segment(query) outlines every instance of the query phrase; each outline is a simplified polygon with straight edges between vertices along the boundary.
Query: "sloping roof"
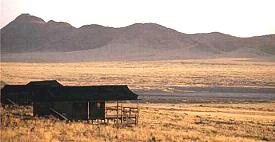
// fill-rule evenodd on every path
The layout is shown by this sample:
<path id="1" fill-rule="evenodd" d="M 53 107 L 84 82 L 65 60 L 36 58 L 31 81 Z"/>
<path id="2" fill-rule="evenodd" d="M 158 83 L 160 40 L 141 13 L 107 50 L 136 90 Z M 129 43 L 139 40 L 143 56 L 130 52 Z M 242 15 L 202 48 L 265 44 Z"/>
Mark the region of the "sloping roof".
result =
<path id="1" fill-rule="evenodd" d="M 112 85 L 90 86 L 64 86 L 58 82 L 54 80 L 50 80 L 46 81 L 33 81 L 25 85 L 5 85 L 1 90 L 1 102 L 10 96 L 16 97 L 14 99 L 25 96 L 32 101 L 45 101 L 43 102 L 50 101 L 76 101 L 99 100 L 137 100 L 138 95 L 134 93 L 129 89 L 127 85 Z"/>
<path id="2" fill-rule="evenodd" d="M 1 94 L 4 92 L 8 91 L 11 92 L 25 91 L 26 89 L 26 85 L 5 85 L 1 90 Z"/>
<path id="3" fill-rule="evenodd" d="M 32 81 L 27 84 L 27 86 L 46 86 L 57 87 L 64 86 L 62 84 L 55 80 L 45 80 L 43 81 Z"/>
<path id="4" fill-rule="evenodd" d="M 127 85 L 106 85 L 102 86 L 70 86 L 56 87 L 42 88 L 37 91 L 34 96 L 34 101 L 72 101 L 101 100 L 137 100 L 138 95 L 134 93 L 129 89 Z"/>
<path id="5" fill-rule="evenodd" d="M 23 92 L 31 92 L 38 89 L 44 88 L 55 87 L 53 88 L 57 87 L 61 87 L 64 86 L 55 80 L 48 80 L 46 81 L 32 81 L 25 85 L 5 85 L 1 90 L 1 94 L 5 94 L 7 92 L 11 93 L 12 92 L 21 94 L 19 93 Z"/>
<path id="6" fill-rule="evenodd" d="M 1 90 L 1 104 L 9 104 L 13 103 L 20 104 L 25 104 L 29 102 L 28 98 L 32 99 L 31 98 L 31 95 L 25 85 L 5 85 Z"/>

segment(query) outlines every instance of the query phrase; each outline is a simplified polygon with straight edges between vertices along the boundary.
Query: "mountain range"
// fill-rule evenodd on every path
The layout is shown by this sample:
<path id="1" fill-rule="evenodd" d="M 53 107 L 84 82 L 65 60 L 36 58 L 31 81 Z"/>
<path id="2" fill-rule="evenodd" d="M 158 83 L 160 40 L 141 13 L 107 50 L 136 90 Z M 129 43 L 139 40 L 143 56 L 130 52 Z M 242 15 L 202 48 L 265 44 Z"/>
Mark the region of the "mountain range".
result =
<path id="1" fill-rule="evenodd" d="M 252 58 L 256 59 L 261 58 L 275 58 L 275 34 L 243 38 L 217 32 L 208 33 L 188 34 L 182 33 L 172 29 L 153 23 L 138 23 L 124 27 L 117 28 L 111 27 L 107 27 L 95 24 L 83 26 L 79 28 L 74 27 L 68 23 L 64 22 L 58 22 L 51 20 L 47 22 L 38 17 L 27 14 L 21 14 L 17 18 L 1 29 L 1 61 L 39 62 L 73 62 L 84 61 L 107 60 L 168 60 L 173 59 L 208 58 Z"/>

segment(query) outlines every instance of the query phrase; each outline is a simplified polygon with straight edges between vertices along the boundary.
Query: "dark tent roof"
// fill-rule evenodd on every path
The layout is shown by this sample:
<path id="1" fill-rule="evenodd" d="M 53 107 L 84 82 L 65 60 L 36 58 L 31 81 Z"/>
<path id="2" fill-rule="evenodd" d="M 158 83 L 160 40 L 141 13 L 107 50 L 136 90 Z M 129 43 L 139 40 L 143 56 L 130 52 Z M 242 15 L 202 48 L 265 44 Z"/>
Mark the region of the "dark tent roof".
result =
<path id="1" fill-rule="evenodd" d="M 1 89 L 1 93 L 7 91 L 12 92 L 16 92 L 26 90 L 26 85 L 6 85 Z"/>
<path id="2" fill-rule="evenodd" d="M 50 80 L 48 81 L 34 81 L 27 83 L 29 84 L 23 85 L 5 85 L 1 90 L 1 94 L 6 93 L 4 92 L 9 92 L 9 93 L 13 92 L 15 93 L 19 93 L 19 94 L 23 92 L 33 92 L 35 90 L 43 88 L 56 87 L 60 87 L 64 86 L 55 80 Z"/>
<path id="3" fill-rule="evenodd" d="M 127 85 L 106 85 L 102 86 L 70 86 L 56 87 L 42 88 L 38 90 L 37 91 L 34 96 L 34 101 L 72 101 L 101 100 L 137 100 L 138 95 L 134 93 L 130 90 L 129 89 Z"/>
<path id="4" fill-rule="evenodd" d="M 5 85 L 1 90 L 1 104 L 9 104 L 13 103 L 20 104 L 24 104 L 29 103 L 29 102 L 31 99 L 31 94 L 28 89 L 25 85 Z"/>
<path id="5" fill-rule="evenodd" d="M 14 101 L 18 98 L 24 97 L 25 96 L 28 101 L 44 101 L 42 102 L 51 101 L 76 101 L 99 100 L 137 100 L 138 95 L 134 93 L 129 89 L 127 85 L 113 85 L 91 86 L 64 86 L 55 80 L 49 80 L 45 81 L 33 81 L 25 85 L 5 85 L 1 90 L 1 102 L 4 102 L 8 98 L 13 97 Z"/>
<path id="6" fill-rule="evenodd" d="M 64 86 L 57 81 L 55 80 L 45 80 L 43 81 L 32 81 L 27 84 L 27 86 L 44 86 L 57 87 Z"/>

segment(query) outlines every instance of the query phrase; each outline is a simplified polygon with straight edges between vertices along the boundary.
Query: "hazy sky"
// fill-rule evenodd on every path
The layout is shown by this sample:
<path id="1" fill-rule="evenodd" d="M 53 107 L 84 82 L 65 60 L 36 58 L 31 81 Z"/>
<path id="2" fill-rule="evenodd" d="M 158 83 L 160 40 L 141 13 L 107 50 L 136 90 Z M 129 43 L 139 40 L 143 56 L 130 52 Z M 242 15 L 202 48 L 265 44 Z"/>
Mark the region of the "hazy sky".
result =
<path id="1" fill-rule="evenodd" d="M 47 21 L 52 19 L 56 21 L 64 21 L 69 23 L 76 27 L 88 24 L 98 24 L 106 26 L 119 27 L 126 26 L 135 23 L 144 23 L 149 22 L 161 24 L 161 25 L 172 28 L 184 33 L 197 33 L 212 32 L 216 31 L 243 37 L 268 34 L 275 34 L 275 0 L 1 0 L 1 17 L 0 21 L 1 27 L 3 27 L 22 13 L 28 13 L 42 18 Z"/>

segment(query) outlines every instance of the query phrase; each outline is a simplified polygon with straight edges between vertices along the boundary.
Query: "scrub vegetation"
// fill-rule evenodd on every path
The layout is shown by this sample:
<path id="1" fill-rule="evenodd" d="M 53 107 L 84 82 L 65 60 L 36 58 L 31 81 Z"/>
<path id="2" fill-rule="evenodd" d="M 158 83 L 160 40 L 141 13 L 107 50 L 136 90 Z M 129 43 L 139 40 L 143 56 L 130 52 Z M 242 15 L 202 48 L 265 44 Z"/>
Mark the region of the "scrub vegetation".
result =
<path id="1" fill-rule="evenodd" d="M 5 142 L 9 141 L 87 141 L 172 141 L 242 141 L 246 142 L 261 141 L 275 141 L 274 133 L 275 131 L 275 102 L 271 103 L 225 104 L 224 103 L 216 104 L 207 103 L 197 104 L 152 104 L 150 103 L 140 104 L 140 123 L 135 126 L 116 126 L 112 124 L 100 125 L 93 125 L 86 122 L 67 122 L 56 119 L 50 116 L 49 118 L 42 118 L 32 117 L 32 111 L 31 107 L 12 107 L 4 109 L 1 106 L 1 141 Z"/>
<path id="2" fill-rule="evenodd" d="M 143 101 L 140 104 L 140 115 L 139 124 L 135 126 L 118 126 L 111 124 L 93 125 L 85 121 L 79 122 L 70 122 L 62 121 L 50 116 L 47 118 L 32 117 L 32 107 L 22 107 L 16 106 L 4 108 L 0 106 L 1 114 L 1 141 L 21 141 L 25 142 L 34 141 L 115 141 L 119 142 L 124 141 L 146 141 L 150 142 L 161 141 L 177 142 L 178 141 L 235 141 L 247 142 L 260 141 L 275 141 L 275 109 L 274 94 L 269 94 L 270 99 L 263 101 L 258 101 L 268 94 L 259 92 L 253 101 L 224 101 L 220 99 L 217 101 L 206 101 L 203 97 L 201 103 L 183 102 L 185 103 L 169 102 L 155 103 Z M 164 61 L 126 61 L 69 63 L 1 63 L 1 84 L 24 84 L 34 80 L 45 80 L 54 79 L 65 85 L 89 85 L 112 84 L 126 84 L 135 91 L 151 93 L 160 94 L 169 92 L 173 95 L 181 93 L 186 94 L 182 88 L 187 87 L 234 87 L 245 88 L 249 87 L 260 88 L 275 88 L 275 62 L 268 62 L 254 61 L 246 59 L 210 59 L 208 60 L 186 60 Z M 210 98 L 211 92 L 206 95 L 201 91 L 199 96 L 205 96 L 205 98 Z M 189 98 L 196 96 L 196 91 L 186 96 Z M 226 98 L 226 93 L 220 92 L 223 96 L 220 98 Z M 249 92 L 243 95 L 248 96 L 254 94 Z M 237 99 L 239 94 L 236 93 Z M 147 98 L 156 96 L 153 95 Z"/>

